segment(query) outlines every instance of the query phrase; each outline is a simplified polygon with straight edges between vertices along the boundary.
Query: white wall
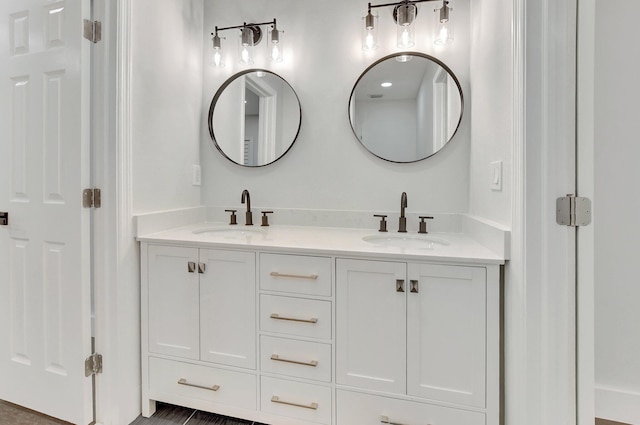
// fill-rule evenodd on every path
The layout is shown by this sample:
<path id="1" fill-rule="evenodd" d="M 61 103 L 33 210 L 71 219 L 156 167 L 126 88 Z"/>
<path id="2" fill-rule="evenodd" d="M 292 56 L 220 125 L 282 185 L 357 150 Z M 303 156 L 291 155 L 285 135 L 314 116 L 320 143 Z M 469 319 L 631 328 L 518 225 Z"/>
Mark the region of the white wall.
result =
<path id="1" fill-rule="evenodd" d="M 149 0 L 136 0 L 132 3 L 132 67 L 131 71 L 133 159 L 133 212 L 140 213 L 200 205 L 200 188 L 192 185 L 192 164 L 199 164 L 199 146 L 202 111 L 201 95 L 202 85 L 202 44 L 203 0 L 164 0 L 160 2 Z"/>
<path id="2" fill-rule="evenodd" d="M 638 271 L 640 228 L 637 224 L 637 213 L 640 208 L 637 185 L 640 180 L 640 171 L 637 165 L 640 156 L 638 108 L 637 101 L 640 96 L 640 84 L 636 73 L 640 65 L 640 56 L 630 52 L 637 52 L 636 18 L 640 13 L 640 3 L 636 0 L 620 0 L 610 1 L 596 0 L 596 4 L 594 117 L 595 157 L 594 217 L 595 235 L 595 358 L 596 416 L 633 424 L 640 424 L 640 281 Z"/>
<path id="3" fill-rule="evenodd" d="M 473 0 L 471 4 L 471 59 L 470 64 L 471 92 L 465 92 L 465 107 L 470 104 L 473 112 L 471 119 L 470 173 L 471 177 L 469 212 L 507 226 L 511 226 L 511 158 L 513 110 L 513 93 L 512 20 L 513 12 L 511 3 L 500 0 Z M 503 178 L 502 191 L 498 192 L 490 190 L 490 162 L 503 161 Z"/>
<path id="4" fill-rule="evenodd" d="M 400 192 L 407 191 L 409 199 L 409 210 L 415 212 L 467 212 L 469 195 L 469 149 L 471 109 L 467 106 L 461 128 L 453 141 L 434 157 L 412 164 L 393 164 L 375 157 L 363 148 L 352 133 L 348 119 L 348 100 L 354 83 L 365 68 L 379 58 L 396 51 L 395 32 L 390 8 L 380 9 L 380 48 L 371 56 L 361 51 L 361 20 L 366 8 L 366 2 L 331 0 L 316 2 L 277 0 L 240 0 L 232 2 L 205 1 L 205 41 L 209 43 L 214 26 L 228 26 L 277 19 L 279 28 L 285 31 L 285 62 L 273 65 L 265 62 L 266 46 L 260 45 L 262 58 L 256 60 L 254 66 L 269 69 L 285 78 L 297 92 L 302 105 L 302 128 L 297 142 L 285 157 L 270 166 L 249 169 L 240 167 L 223 158 L 213 146 L 203 121 L 202 127 L 203 204 L 216 206 L 237 204 L 244 188 L 251 190 L 253 204 L 259 207 L 391 211 L 399 209 Z M 456 39 L 454 44 L 445 48 L 435 46 L 430 42 L 433 4 L 419 5 L 420 11 L 416 50 L 433 55 L 444 61 L 458 77 L 468 97 L 469 93 L 469 0 L 456 0 L 451 17 L 455 24 Z M 203 99 L 203 116 L 215 92 L 226 79 L 242 69 L 235 61 L 237 50 L 234 31 L 226 31 L 227 65 L 224 69 L 205 68 Z"/>

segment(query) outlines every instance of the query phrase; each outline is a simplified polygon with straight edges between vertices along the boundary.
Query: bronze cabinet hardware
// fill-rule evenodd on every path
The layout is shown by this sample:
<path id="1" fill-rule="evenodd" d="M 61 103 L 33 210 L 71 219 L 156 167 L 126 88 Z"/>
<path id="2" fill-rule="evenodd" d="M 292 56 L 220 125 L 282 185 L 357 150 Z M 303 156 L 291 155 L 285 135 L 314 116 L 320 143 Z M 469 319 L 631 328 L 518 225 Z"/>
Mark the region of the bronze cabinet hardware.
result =
<path id="1" fill-rule="evenodd" d="M 314 324 L 318 322 L 318 318 L 303 319 L 281 316 L 276 313 L 274 313 L 270 315 L 270 319 L 289 321 Z"/>
<path id="2" fill-rule="evenodd" d="M 397 279 L 396 282 L 396 291 L 399 292 L 405 292 L 404 287 L 404 283 L 406 282 L 402 279 Z"/>
<path id="3" fill-rule="evenodd" d="M 417 280 L 410 280 L 410 292 L 413 293 L 419 293 L 419 281 Z"/>
<path id="4" fill-rule="evenodd" d="M 280 400 L 279 396 L 278 396 L 273 395 L 271 399 L 272 402 L 282 404 L 309 409 L 316 410 L 318 409 L 318 403 L 313 402 L 307 405 L 306 404 L 302 404 Z"/>
<path id="5" fill-rule="evenodd" d="M 188 272 L 190 273 L 194 273 L 196 269 L 196 263 L 191 261 L 189 261 L 188 264 Z"/>
<path id="6" fill-rule="evenodd" d="M 178 385 L 183 385 L 213 391 L 218 391 L 220 387 L 219 385 L 208 386 L 190 383 L 184 378 L 182 378 L 177 381 Z"/>
<path id="7" fill-rule="evenodd" d="M 0 212 L 0 225 L 7 226 L 8 224 L 9 217 L 9 213 L 7 212 Z"/>
<path id="8" fill-rule="evenodd" d="M 276 361 L 306 366 L 317 367 L 318 363 L 318 361 L 314 360 L 312 360 L 308 362 L 295 360 L 280 358 L 278 354 L 272 354 L 270 358 L 271 360 Z"/>
<path id="9" fill-rule="evenodd" d="M 270 276 L 274 277 L 291 278 L 305 279 L 312 280 L 316 280 L 318 279 L 318 275 L 314 274 L 310 275 L 306 275 L 288 274 L 276 272 L 272 272 L 271 271 Z"/>

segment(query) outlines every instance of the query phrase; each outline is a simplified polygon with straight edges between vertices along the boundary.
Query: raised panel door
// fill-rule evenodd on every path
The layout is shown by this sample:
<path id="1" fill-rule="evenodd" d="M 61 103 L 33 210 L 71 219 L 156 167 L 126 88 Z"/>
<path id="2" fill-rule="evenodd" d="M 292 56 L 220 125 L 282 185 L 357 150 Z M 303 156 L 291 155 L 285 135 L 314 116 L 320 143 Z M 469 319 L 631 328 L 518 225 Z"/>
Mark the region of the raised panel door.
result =
<path id="1" fill-rule="evenodd" d="M 485 408 L 486 340 L 486 270 L 481 267 L 448 266 L 421 264 L 409 264 L 409 278 L 407 296 L 407 394 L 431 399 Z"/>
<path id="2" fill-rule="evenodd" d="M 392 262 L 338 259 L 336 263 L 336 316 L 336 379 L 339 384 L 403 394 L 406 390 L 406 264 Z"/>

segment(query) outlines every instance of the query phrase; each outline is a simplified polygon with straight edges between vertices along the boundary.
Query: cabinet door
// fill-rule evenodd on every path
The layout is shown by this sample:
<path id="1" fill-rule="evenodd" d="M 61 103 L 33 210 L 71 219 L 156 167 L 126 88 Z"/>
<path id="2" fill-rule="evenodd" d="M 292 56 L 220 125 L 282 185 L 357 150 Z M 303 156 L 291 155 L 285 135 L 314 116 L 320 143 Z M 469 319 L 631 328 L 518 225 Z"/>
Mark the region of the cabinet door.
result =
<path id="1" fill-rule="evenodd" d="M 189 269 L 189 261 L 194 265 L 198 262 L 198 250 L 194 248 L 171 247 L 150 245 L 148 251 L 148 308 L 149 352 L 171 355 L 192 359 L 199 359 L 199 310 L 198 305 L 199 301 L 198 275 L 195 269 Z"/>
<path id="2" fill-rule="evenodd" d="M 404 394 L 406 390 L 406 327 L 406 264 L 389 262 L 338 259 L 336 263 L 337 267 L 336 292 L 336 374 L 337 383 L 365 388 Z"/>
<path id="3" fill-rule="evenodd" d="M 255 369 L 256 365 L 256 288 L 255 253 L 219 250 L 200 250 L 200 262 L 206 266 L 200 277 L 200 292 L 201 360 L 233 366 Z"/>
<path id="4" fill-rule="evenodd" d="M 407 293 L 407 367 L 408 371 L 407 394 L 415 396 L 479 407 L 485 407 L 486 333 L 486 273 L 484 268 L 474 267 L 409 264 L 409 279 Z"/>

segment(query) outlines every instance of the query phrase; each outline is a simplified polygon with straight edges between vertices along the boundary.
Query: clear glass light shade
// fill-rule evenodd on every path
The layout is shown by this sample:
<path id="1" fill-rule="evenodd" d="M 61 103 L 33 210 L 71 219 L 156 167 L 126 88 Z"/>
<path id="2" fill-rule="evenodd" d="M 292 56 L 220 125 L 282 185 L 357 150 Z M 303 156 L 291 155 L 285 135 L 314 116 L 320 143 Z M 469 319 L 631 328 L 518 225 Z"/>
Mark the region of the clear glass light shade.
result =
<path id="1" fill-rule="evenodd" d="M 454 38 L 453 28 L 449 16 L 451 9 L 447 5 L 448 2 L 444 1 L 441 9 L 435 9 L 435 21 L 433 39 L 435 45 L 444 45 L 452 43 Z"/>
<path id="2" fill-rule="evenodd" d="M 397 32 L 397 46 L 402 49 L 413 47 L 415 44 L 415 26 L 413 25 L 416 15 L 416 6 L 412 4 L 403 5 L 405 4 L 397 6 L 396 10 Z"/>
<path id="3" fill-rule="evenodd" d="M 210 55 L 209 59 L 210 65 L 217 67 L 224 67 L 225 65 L 223 59 L 221 45 L 221 41 L 219 36 L 215 35 L 212 40 L 212 48 L 210 51 Z"/>
<path id="4" fill-rule="evenodd" d="M 363 28 L 362 50 L 366 51 L 372 51 L 378 48 L 378 44 L 377 35 L 378 15 L 368 12 L 363 19 L 364 23 Z"/>
<path id="5" fill-rule="evenodd" d="M 268 44 L 270 49 L 269 54 L 271 61 L 276 62 L 283 62 L 283 52 L 284 48 L 283 41 L 283 32 L 276 29 L 278 28 L 273 28 L 269 33 L 269 42 Z"/>
<path id="6" fill-rule="evenodd" d="M 253 37 L 253 31 L 247 27 L 242 29 L 239 39 L 239 62 L 244 65 L 249 65 L 253 64 L 253 50 L 254 46 Z"/>

